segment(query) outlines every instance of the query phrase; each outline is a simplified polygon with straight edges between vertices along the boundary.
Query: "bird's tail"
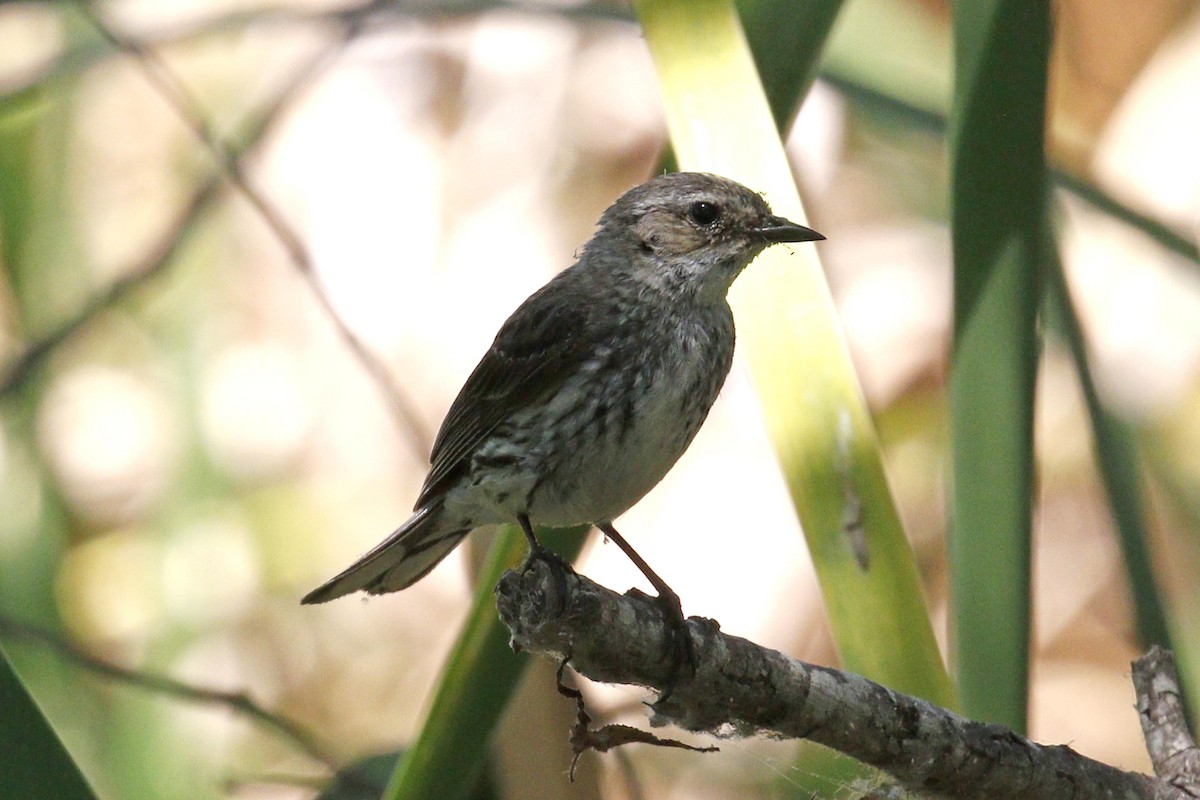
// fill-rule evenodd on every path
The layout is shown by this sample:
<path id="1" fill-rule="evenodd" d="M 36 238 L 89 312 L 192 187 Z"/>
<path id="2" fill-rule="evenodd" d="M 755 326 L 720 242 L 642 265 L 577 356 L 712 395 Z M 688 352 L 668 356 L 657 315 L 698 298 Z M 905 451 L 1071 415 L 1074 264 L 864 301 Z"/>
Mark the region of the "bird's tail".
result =
<path id="1" fill-rule="evenodd" d="M 446 530 L 441 527 L 441 512 L 439 506 L 420 508 L 402 525 L 383 541 L 342 572 L 305 596 L 301 602 L 305 604 L 322 603 L 361 590 L 374 594 L 383 594 L 404 589 L 426 575 L 469 533 L 470 529 Z"/>

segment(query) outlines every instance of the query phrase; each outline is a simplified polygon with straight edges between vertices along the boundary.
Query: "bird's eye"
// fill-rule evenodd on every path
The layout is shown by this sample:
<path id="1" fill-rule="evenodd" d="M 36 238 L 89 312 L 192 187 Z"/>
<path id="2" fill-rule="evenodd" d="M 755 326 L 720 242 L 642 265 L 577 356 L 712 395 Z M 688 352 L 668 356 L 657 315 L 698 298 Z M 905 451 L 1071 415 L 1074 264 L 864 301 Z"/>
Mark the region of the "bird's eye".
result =
<path id="1" fill-rule="evenodd" d="M 721 209 L 716 204 L 705 201 L 697 201 L 690 206 L 688 212 L 690 219 L 698 225 L 705 227 L 712 225 L 721 217 Z"/>

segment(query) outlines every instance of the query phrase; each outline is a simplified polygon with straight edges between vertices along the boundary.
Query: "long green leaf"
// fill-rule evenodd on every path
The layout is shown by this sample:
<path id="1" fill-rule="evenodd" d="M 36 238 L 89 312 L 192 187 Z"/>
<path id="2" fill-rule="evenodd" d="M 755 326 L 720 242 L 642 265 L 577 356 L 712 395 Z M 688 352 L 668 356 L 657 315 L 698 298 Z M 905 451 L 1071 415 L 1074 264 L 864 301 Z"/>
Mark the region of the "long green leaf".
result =
<path id="1" fill-rule="evenodd" d="M 735 0 L 762 84 L 777 127 L 784 133 L 817 74 L 818 64 L 834 23 L 843 5 L 843 0 Z"/>
<path id="2" fill-rule="evenodd" d="M 937 650 L 912 557 L 888 490 L 870 417 L 849 360 L 819 265 L 810 247 L 768 250 L 738 282 L 732 294 L 742 351 L 748 357 L 761 397 L 764 415 L 812 553 L 843 663 L 850 669 L 943 704 L 954 705 L 953 693 Z M 683 168 L 721 173 L 765 192 L 777 212 L 801 221 L 804 215 L 779 138 L 733 4 L 725 0 L 644 0 L 634 4 L 658 72 L 673 146 Z"/>
<path id="3" fill-rule="evenodd" d="M 955 331 L 950 390 L 953 473 L 950 551 L 952 577 L 952 630 L 963 709 L 970 716 L 1024 730 L 1026 722 L 1030 612 L 1030 542 L 1033 463 L 1032 422 L 1039 342 L 1036 327 L 1046 170 L 1043 149 L 1046 79 L 1050 38 L 1050 11 L 1046 0 L 977 0 L 955 5 L 956 94 L 951 126 Z"/>
<path id="4" fill-rule="evenodd" d="M 1093 377 L 1082 329 L 1066 280 L 1056 244 L 1050 237 L 1050 225 L 1047 221 L 1043 269 L 1048 314 L 1068 346 L 1089 414 L 1097 463 L 1120 540 L 1133 601 L 1139 642 L 1143 650 L 1153 644 L 1172 649 L 1171 636 L 1157 581 L 1154 575 L 1144 497 L 1144 490 L 1134 432 L 1126 422 L 1105 408 Z"/>
<path id="5" fill-rule="evenodd" d="M 2 647 L 0 647 L 0 798 L 53 798 L 57 800 L 95 800 L 96 796 L 49 723 L 14 671 Z"/>
<path id="6" fill-rule="evenodd" d="M 394 773 L 383 796 L 386 800 L 463 800 L 477 784 L 487 760 L 490 739 L 527 664 L 527 656 L 511 652 L 508 631 L 498 620 L 492 592 L 503 571 L 517 562 L 526 550 L 525 538 L 517 526 L 504 526 L 496 537 L 478 580 L 478 589 L 464 629 L 448 659 L 421 732 Z M 544 541 L 556 540 L 562 544 L 554 549 L 573 559 L 582 546 L 585 528 L 576 528 L 557 534 L 538 533 Z"/>

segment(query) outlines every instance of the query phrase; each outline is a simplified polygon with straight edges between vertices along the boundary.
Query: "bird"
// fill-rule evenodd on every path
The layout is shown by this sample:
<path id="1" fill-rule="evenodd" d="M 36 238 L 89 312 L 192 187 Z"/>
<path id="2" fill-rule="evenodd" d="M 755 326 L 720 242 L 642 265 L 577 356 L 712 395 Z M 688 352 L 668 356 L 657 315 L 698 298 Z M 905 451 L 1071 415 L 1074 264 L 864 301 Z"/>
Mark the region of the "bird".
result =
<path id="1" fill-rule="evenodd" d="M 428 473 L 409 519 L 343 571 L 303 597 L 303 604 L 322 603 L 359 591 L 374 595 L 402 590 L 424 577 L 478 526 L 517 522 L 528 540 L 531 555 L 543 554 L 532 526 L 595 525 L 630 557 L 657 591 L 670 616 L 683 623 L 680 600 L 616 530 L 612 522 L 658 484 L 689 446 L 715 401 L 732 365 L 735 340 L 734 318 L 726 296 L 736 277 L 765 249 L 775 244 L 813 242 L 825 236 L 773 213 L 763 196 L 731 179 L 707 173 L 679 172 L 659 175 L 627 191 L 605 211 L 576 261 L 525 300 L 503 325 L 451 405 L 434 441 Z"/>

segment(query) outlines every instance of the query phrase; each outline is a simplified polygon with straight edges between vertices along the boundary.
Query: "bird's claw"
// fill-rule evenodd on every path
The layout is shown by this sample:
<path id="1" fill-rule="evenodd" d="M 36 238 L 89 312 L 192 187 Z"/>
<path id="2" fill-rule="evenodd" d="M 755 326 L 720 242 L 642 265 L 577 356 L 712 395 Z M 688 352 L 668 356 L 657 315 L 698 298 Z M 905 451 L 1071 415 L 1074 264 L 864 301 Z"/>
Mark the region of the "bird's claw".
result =
<path id="1" fill-rule="evenodd" d="M 523 566 L 527 566 L 534 562 L 540 561 L 546 563 L 560 572 L 571 569 L 571 565 L 561 556 L 553 551 L 539 544 L 530 548 L 523 562 Z"/>
<path id="2" fill-rule="evenodd" d="M 689 625 L 683 614 L 680 598 L 673 591 L 661 592 L 650 599 L 661 609 L 664 614 L 671 653 L 671 668 L 664 689 L 652 707 L 665 703 L 673 694 L 686 666 L 691 675 L 695 674 L 697 667 L 697 658 Z"/>

